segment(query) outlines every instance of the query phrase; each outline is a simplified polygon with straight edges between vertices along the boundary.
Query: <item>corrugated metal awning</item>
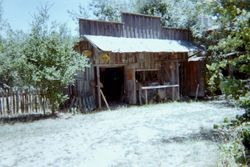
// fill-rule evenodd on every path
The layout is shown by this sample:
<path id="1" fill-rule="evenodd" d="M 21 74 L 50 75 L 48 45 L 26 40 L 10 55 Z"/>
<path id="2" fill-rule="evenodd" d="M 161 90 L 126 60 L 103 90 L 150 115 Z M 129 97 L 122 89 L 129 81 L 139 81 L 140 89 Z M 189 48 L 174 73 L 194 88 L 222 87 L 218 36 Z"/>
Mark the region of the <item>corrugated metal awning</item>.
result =
<path id="1" fill-rule="evenodd" d="M 101 50 L 106 52 L 123 53 L 145 52 L 155 53 L 164 52 L 172 53 L 175 52 L 192 52 L 198 50 L 199 50 L 199 48 L 190 42 L 177 40 L 157 39 L 150 39 L 134 38 L 116 37 L 104 36 L 84 35 L 84 38 L 88 41 L 93 45 Z"/>

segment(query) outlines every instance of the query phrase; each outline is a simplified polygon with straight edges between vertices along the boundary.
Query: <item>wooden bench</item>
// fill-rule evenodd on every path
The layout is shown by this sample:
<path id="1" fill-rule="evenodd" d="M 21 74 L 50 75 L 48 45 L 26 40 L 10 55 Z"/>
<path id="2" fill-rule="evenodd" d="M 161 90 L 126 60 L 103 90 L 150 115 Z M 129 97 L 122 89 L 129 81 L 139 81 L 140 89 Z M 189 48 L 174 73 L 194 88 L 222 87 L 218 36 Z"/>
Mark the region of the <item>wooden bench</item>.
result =
<path id="1" fill-rule="evenodd" d="M 148 90 L 155 89 L 160 89 L 173 88 L 177 88 L 180 86 L 177 84 L 172 84 L 174 85 L 165 84 L 167 85 L 162 85 L 148 86 L 143 86 L 139 89 L 144 90 L 145 94 L 145 103 L 148 104 Z M 141 97 L 142 96 L 138 97 L 141 98 Z M 172 97 L 174 97 L 173 95 Z M 141 99 L 140 100 L 141 102 Z"/>

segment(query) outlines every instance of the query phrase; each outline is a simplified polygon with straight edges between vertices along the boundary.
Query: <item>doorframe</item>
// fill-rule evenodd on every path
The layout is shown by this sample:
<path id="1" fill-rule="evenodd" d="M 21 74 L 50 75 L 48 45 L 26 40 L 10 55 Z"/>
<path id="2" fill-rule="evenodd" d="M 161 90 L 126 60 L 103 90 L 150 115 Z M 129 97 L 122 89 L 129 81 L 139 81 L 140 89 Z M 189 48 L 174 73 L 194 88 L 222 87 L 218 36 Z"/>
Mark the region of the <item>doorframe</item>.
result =
<path id="1" fill-rule="evenodd" d="M 121 67 L 119 68 L 123 67 L 124 71 L 123 69 L 124 77 L 124 82 L 123 84 L 125 85 L 125 64 L 104 64 L 102 65 L 94 65 L 94 68 L 96 68 L 96 78 L 95 78 L 97 82 L 96 88 L 97 90 L 97 95 L 98 109 L 101 109 L 102 107 L 101 92 L 100 93 L 101 88 L 100 75 L 100 68 L 117 68 Z M 124 87 L 125 90 L 125 86 Z"/>

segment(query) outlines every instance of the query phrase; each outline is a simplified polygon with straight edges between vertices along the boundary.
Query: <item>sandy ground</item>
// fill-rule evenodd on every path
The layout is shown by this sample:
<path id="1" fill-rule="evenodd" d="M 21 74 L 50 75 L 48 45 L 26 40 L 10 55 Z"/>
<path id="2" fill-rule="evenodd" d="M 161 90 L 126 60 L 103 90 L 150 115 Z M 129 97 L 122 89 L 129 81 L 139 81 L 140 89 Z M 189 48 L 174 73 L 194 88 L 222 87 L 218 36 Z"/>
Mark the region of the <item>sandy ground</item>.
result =
<path id="1" fill-rule="evenodd" d="M 168 167 L 166 166 L 177 167 L 211 167 L 216 166 L 218 159 L 218 143 L 205 137 L 195 137 L 204 132 L 211 130 L 214 124 L 223 122 L 224 118 L 234 118 L 236 114 L 241 114 L 243 111 L 237 108 L 229 107 L 224 105 L 220 102 L 211 102 L 207 103 L 199 102 L 195 103 L 174 103 L 153 105 L 138 107 L 121 108 L 113 111 L 107 111 L 85 115 L 79 115 L 63 114 L 57 119 L 50 119 L 27 123 L 17 123 L 13 125 L 0 125 L 0 166 L 3 167 L 45 167 L 49 166 L 58 167 L 135 167 Z"/>

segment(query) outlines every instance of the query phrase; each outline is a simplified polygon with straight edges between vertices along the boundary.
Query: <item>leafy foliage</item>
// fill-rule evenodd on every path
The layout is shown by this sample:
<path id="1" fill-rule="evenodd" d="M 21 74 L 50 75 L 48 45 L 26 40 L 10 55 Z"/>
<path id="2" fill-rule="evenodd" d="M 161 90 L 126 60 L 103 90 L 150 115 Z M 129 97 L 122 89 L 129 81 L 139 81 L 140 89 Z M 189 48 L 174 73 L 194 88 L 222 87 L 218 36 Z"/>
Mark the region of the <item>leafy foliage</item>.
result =
<path id="1" fill-rule="evenodd" d="M 250 65 L 250 26 L 250 13 L 248 10 L 250 3 L 244 0 L 240 1 L 232 0 L 228 1 L 220 0 L 221 1 L 216 1 L 210 4 L 213 9 L 214 14 L 217 18 L 217 22 L 220 26 L 220 28 L 210 35 L 209 39 L 217 41 L 214 45 L 210 46 L 211 55 L 211 59 L 212 64 L 208 66 L 210 73 L 210 78 L 209 83 L 211 87 L 211 91 L 215 90 L 216 85 L 229 97 L 239 100 L 243 97 L 248 96 L 249 89 Z M 229 71 L 229 74 L 223 75 L 222 70 Z"/>
<path id="2" fill-rule="evenodd" d="M 61 24 L 53 23 L 50 25 L 48 12 L 49 8 L 48 6 L 42 6 L 39 10 L 38 14 L 35 14 L 31 27 L 31 33 L 26 34 L 15 32 L 10 30 L 8 38 L 4 39 L 2 52 L 0 54 L 0 61 L 1 67 L 0 74 L 2 77 L 4 82 L 10 83 L 14 86 L 23 87 L 34 87 L 39 89 L 42 95 L 49 100 L 52 106 L 52 113 L 58 108 L 60 103 L 64 101 L 67 97 L 63 93 L 64 88 L 71 82 L 73 82 L 75 74 L 77 70 L 84 70 L 88 63 L 86 58 L 73 50 L 75 40 L 68 32 L 65 25 Z"/>
<path id="3" fill-rule="evenodd" d="M 68 12 L 72 17 L 72 18 L 77 20 L 79 18 L 89 18 L 93 17 L 95 19 L 107 21 L 119 21 L 120 19 L 120 15 L 121 11 L 128 11 L 132 8 L 133 8 L 132 4 L 134 4 L 130 1 L 127 1 L 123 0 L 119 1 L 111 0 L 102 1 L 104 0 L 92 0 L 89 4 L 85 5 L 87 4 L 79 5 L 78 7 L 78 11 L 68 11 Z"/>
<path id="4" fill-rule="evenodd" d="M 14 66 L 15 58 L 19 56 L 20 54 L 21 42 L 23 40 L 24 34 L 21 32 L 15 32 L 10 29 L 10 27 L 7 22 L 3 17 L 2 2 L 4 1 L 0 1 L 0 68 L 0 82 L 6 84 L 10 86 L 14 86 L 13 85 L 14 80 L 17 80 Z M 4 37 L 7 36 L 8 38 Z"/>
<path id="5" fill-rule="evenodd" d="M 191 29 L 195 36 L 200 36 L 202 33 L 207 27 L 209 23 L 208 20 L 212 20 L 209 17 L 208 13 L 209 13 L 208 9 L 203 3 L 203 1 L 197 0 L 173 0 L 175 1 L 169 0 L 151 0 L 147 1 L 147 0 L 142 1 L 136 0 L 138 2 L 137 3 L 135 11 L 141 13 L 150 15 L 159 16 L 161 17 L 162 25 L 169 27 L 180 28 L 186 28 Z"/>
<path id="6" fill-rule="evenodd" d="M 218 88 L 225 94 L 227 98 L 236 100 L 240 106 L 245 108 L 246 112 L 241 116 L 240 116 L 230 124 L 231 128 L 235 130 L 238 135 L 232 140 L 232 142 L 226 150 L 226 152 L 230 153 L 236 162 L 247 165 L 249 161 L 245 155 L 250 153 L 249 151 L 250 147 L 249 139 L 250 130 L 249 132 L 250 110 L 250 35 L 250 11 L 249 13 L 250 6 L 250 2 L 243 0 L 217 0 L 209 3 L 214 15 L 217 19 L 218 28 L 212 32 L 208 38 L 209 44 L 211 44 L 209 48 L 210 56 L 208 57 L 211 65 L 207 65 L 210 76 L 209 82 L 210 90 L 213 94 Z M 239 150 L 238 147 L 243 147 L 243 149 Z"/>
<path id="7" fill-rule="evenodd" d="M 21 55 L 21 50 L 23 46 L 23 43 L 25 39 L 25 34 L 21 32 L 15 32 L 11 30 L 10 29 L 7 33 L 8 36 L 9 37 L 2 40 L 2 46 L 0 54 L 0 67 L 1 65 L 0 72 L 0 81 L 10 86 L 15 86 L 16 84 L 14 83 L 19 83 L 20 81 L 17 75 L 15 64 L 16 64 L 17 60 Z"/>
<path id="8" fill-rule="evenodd" d="M 101 20 L 112 21 L 118 21 L 118 20 L 120 16 L 120 11 L 119 6 L 115 6 L 110 0 L 109 2 L 100 0 L 95 0 L 90 3 L 90 10 L 92 10 L 94 15 L 99 19 Z"/>
<path id="9" fill-rule="evenodd" d="M 73 77 L 75 73 L 78 69 L 83 69 L 87 65 L 87 61 L 84 57 L 73 50 L 74 41 L 65 28 L 65 25 L 58 26 L 54 24 L 49 29 L 48 22 L 49 17 L 48 13 L 48 9 L 49 8 L 45 7 L 40 9 L 40 13 L 34 17 L 34 20 L 32 24 L 32 28 L 31 32 L 26 40 L 22 50 L 22 55 L 19 60 L 17 65 L 18 69 L 18 73 L 22 80 L 24 85 L 31 85 L 39 88 L 43 91 L 42 93 L 45 97 L 49 99 L 52 105 L 53 112 L 65 98 L 62 93 L 64 88 L 71 82 L 73 81 Z"/>
<path id="10" fill-rule="evenodd" d="M 73 11 L 69 11 L 70 15 L 75 19 L 80 17 L 87 18 L 93 18 L 101 20 L 112 21 L 120 21 L 120 12 L 126 11 L 128 12 L 132 12 L 151 15 L 156 16 L 160 16 L 162 20 L 162 25 L 169 27 L 182 28 L 189 28 L 197 35 L 201 33 L 207 26 L 203 19 L 209 16 L 208 14 L 208 8 L 204 5 L 202 0 L 168 0 L 131 0 L 123 1 L 125 0 L 120 1 L 110 0 L 105 1 L 101 0 L 92 0 L 88 5 L 84 4 L 79 6 L 78 12 Z"/>

